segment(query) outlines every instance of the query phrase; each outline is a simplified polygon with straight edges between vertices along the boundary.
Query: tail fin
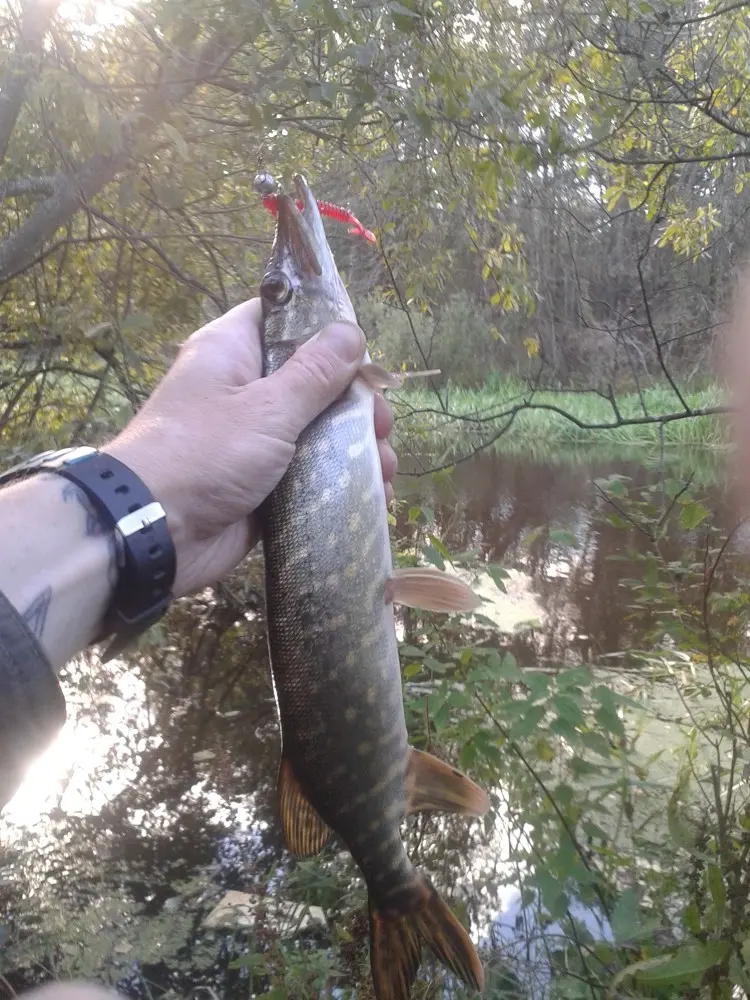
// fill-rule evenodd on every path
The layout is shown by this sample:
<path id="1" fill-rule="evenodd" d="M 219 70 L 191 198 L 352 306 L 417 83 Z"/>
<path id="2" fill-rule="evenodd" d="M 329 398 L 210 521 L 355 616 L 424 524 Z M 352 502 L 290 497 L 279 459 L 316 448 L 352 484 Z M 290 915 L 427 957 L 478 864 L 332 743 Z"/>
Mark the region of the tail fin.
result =
<path id="1" fill-rule="evenodd" d="M 426 878 L 418 876 L 419 881 L 410 895 L 408 912 L 402 909 L 379 910 L 370 902 L 370 940 L 372 977 L 377 1000 L 409 1000 L 421 960 L 422 944 L 426 945 L 438 959 L 469 987 L 481 991 L 484 984 L 483 968 L 467 932 Z"/>

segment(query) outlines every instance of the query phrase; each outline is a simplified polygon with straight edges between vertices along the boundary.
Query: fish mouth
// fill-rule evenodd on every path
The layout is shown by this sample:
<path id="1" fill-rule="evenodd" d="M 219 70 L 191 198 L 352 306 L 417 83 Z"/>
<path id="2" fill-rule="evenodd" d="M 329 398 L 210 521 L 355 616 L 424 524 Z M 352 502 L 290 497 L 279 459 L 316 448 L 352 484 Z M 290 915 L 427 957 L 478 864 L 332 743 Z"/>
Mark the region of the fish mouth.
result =
<path id="1" fill-rule="evenodd" d="M 321 216 L 314 198 L 304 177 L 297 175 L 295 181 L 297 195 L 303 209 L 300 211 L 294 199 L 284 192 L 278 195 L 278 216 L 275 246 L 275 255 L 279 260 L 290 259 L 302 277 L 317 277 L 323 274 L 323 260 L 327 244 Z"/>

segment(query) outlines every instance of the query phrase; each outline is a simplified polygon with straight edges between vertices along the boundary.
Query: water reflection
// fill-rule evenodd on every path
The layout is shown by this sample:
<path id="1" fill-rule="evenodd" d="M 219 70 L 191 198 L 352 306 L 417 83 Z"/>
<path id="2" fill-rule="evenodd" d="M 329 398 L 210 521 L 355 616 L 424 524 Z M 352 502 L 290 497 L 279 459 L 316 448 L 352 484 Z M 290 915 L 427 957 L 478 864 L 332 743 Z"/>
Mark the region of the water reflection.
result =
<path id="1" fill-rule="evenodd" d="M 539 627 L 524 629 L 510 644 L 521 665 L 530 667 L 545 663 L 595 662 L 603 655 L 636 646 L 651 624 L 647 610 L 635 613 L 623 591 L 622 580 L 639 576 L 642 569 L 637 557 L 647 551 L 647 537 L 613 527 L 598 516 L 604 505 L 594 481 L 616 474 L 627 477 L 632 492 L 659 481 L 660 471 L 656 463 L 623 462 L 607 456 L 553 465 L 493 454 L 458 466 L 450 479 L 436 481 L 430 478 L 407 481 L 405 495 L 420 499 L 435 511 L 437 523 L 452 552 L 478 548 L 490 563 L 497 563 L 513 571 L 507 597 L 498 599 L 489 614 L 502 629 L 512 630 L 529 619 L 539 621 Z M 727 502 L 717 466 L 704 495 L 718 527 L 728 531 L 735 525 L 736 515 Z M 685 532 L 665 538 L 661 549 L 668 560 L 684 556 Z M 676 469 L 666 468 L 666 474 L 698 479 L 695 463 L 682 456 Z M 575 546 L 555 542 L 555 530 L 574 534 Z M 696 556 L 700 556 L 702 535 L 695 534 Z"/>
<path id="2" fill-rule="evenodd" d="M 122 751 L 126 734 L 145 726 L 145 685 L 140 678 L 126 670 L 123 664 L 103 665 L 95 658 L 91 661 L 76 662 L 68 668 L 65 680 L 68 715 L 68 722 L 54 742 L 30 767 L 24 783 L 2 814 L 6 843 L 21 838 L 44 816 L 55 815 L 79 816 L 96 814 L 136 776 L 132 758 Z M 110 695 L 101 694 L 101 678 L 107 678 L 113 687 Z M 88 692 L 95 679 L 98 692 L 95 701 Z"/>
<path id="3" fill-rule="evenodd" d="M 260 563 L 255 559 L 248 571 L 220 590 L 177 605 L 162 629 L 122 661 L 106 668 L 94 661 L 74 665 L 65 679 L 72 719 L 57 743 L 33 768 L 0 822 L 3 863 L 0 869 L 0 971 L 14 990 L 53 975 L 101 976 L 134 996 L 183 995 L 207 986 L 225 997 L 248 996 L 248 971 L 232 964 L 247 946 L 247 936 L 204 926 L 204 920 L 226 890 L 266 894 L 289 867 L 275 817 L 275 788 L 279 743 L 269 675 L 262 611 Z M 639 538 L 630 536 L 633 552 L 623 550 L 623 533 L 596 518 L 599 501 L 591 480 L 618 472 L 643 485 L 657 473 L 640 465 L 603 459 L 580 466 L 539 464 L 517 458 L 486 456 L 458 467 L 453 480 L 402 481 L 402 492 L 432 506 L 439 529 L 453 550 L 477 549 L 511 573 L 503 596 L 487 576 L 481 582 L 489 617 L 503 634 L 490 640 L 512 649 L 522 665 L 530 668 L 574 661 L 594 661 L 601 655 L 636 644 L 649 626 L 648 611 L 628 608 L 620 580 L 638 573 Z M 518 914 L 517 873 L 508 867 L 509 837 L 524 836 L 497 819 L 494 826 L 423 816 L 409 821 L 407 834 L 419 849 L 420 864 L 441 885 L 461 884 L 476 937 L 494 943 L 498 956 L 508 953 L 507 926 Z M 364 901 L 361 884 L 346 855 L 332 856 L 329 881 L 316 882 L 304 865 L 295 870 L 300 898 L 336 910 L 344 899 Z M 574 546 L 557 544 L 547 531 L 529 538 L 541 526 L 574 533 Z M 677 557 L 677 538 L 664 540 L 668 556 Z M 710 497 L 728 523 L 718 489 Z M 351 928 L 352 941 L 361 944 L 360 928 Z"/>

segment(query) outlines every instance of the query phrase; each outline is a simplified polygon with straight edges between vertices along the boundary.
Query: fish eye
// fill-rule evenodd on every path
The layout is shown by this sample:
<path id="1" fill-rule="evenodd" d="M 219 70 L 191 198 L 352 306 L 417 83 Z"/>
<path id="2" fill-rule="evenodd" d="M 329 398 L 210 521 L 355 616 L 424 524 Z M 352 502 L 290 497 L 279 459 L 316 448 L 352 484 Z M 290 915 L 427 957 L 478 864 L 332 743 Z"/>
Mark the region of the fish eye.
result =
<path id="1" fill-rule="evenodd" d="M 260 289 L 260 293 L 263 299 L 270 304 L 279 306 L 287 303 L 292 295 L 292 288 L 291 283 L 284 273 L 277 271 L 273 271 L 265 274 L 261 282 Z"/>

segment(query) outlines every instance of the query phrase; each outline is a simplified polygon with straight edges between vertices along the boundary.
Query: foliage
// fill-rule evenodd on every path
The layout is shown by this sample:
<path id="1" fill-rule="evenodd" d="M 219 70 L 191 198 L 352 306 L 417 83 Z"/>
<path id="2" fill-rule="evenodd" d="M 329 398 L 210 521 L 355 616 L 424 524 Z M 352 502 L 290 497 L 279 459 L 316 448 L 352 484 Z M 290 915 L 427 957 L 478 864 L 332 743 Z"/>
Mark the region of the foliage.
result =
<path id="1" fill-rule="evenodd" d="M 524 368 L 525 353 L 519 351 L 520 345 L 508 344 L 492 326 L 492 312 L 489 307 L 475 302 L 464 292 L 455 292 L 446 298 L 439 310 L 407 313 L 372 296 L 365 296 L 357 302 L 358 320 L 372 340 L 374 351 L 390 368 L 410 370 L 436 369 L 449 374 L 451 381 L 458 385 L 475 385 L 482 382 L 488 371 Z"/>
<path id="2" fill-rule="evenodd" d="M 271 226 L 250 185 L 257 168 L 268 169 L 288 183 L 295 168 L 307 171 L 319 196 L 348 205 L 379 234 L 376 252 L 339 231 L 331 236 L 338 262 L 382 357 L 392 364 L 444 369 L 437 391 L 410 390 L 398 396 L 399 432 L 442 467 L 479 448 L 592 443 L 724 444 L 722 391 L 704 380 L 716 353 L 715 335 L 747 237 L 750 41 L 743 4 L 587 0 L 578 6 L 511 2 L 265 3 L 233 0 L 218 6 L 147 1 L 130 9 L 43 0 L 9 0 L 0 18 L 0 440 L 3 457 L 112 434 L 139 406 L 191 328 L 256 289 L 268 250 Z M 609 663 L 522 670 L 489 618 L 439 620 L 407 611 L 400 622 L 405 697 L 412 740 L 460 764 L 493 790 L 494 812 L 484 825 L 421 817 L 407 827 L 408 845 L 480 937 L 496 995 L 722 997 L 750 988 L 747 863 L 747 594 L 724 566 L 727 548 L 707 501 L 671 475 L 670 459 L 660 455 L 660 488 L 637 496 L 622 478 L 601 482 L 602 513 L 640 570 L 622 585 L 634 614 L 651 615 L 647 642 Z M 273 766 L 259 748 L 275 745 L 268 687 L 245 679 L 247 657 L 264 667 L 262 623 L 246 585 L 175 610 L 167 633 L 151 636 L 127 665 L 145 685 L 148 720 L 133 719 L 119 749 L 134 774 L 96 817 L 55 817 L 56 841 L 14 849 L 3 870 L 0 970 L 17 989 L 45 975 L 93 975 L 123 983 L 137 996 L 221 985 L 222 995 L 318 996 L 338 981 L 366 996 L 366 931 L 360 886 L 350 866 L 332 852 L 292 870 L 271 837 Z M 200 924 L 210 901 L 195 889 L 212 878 L 216 891 L 237 885 L 326 907 L 331 919 L 321 938 L 287 938 L 259 920 L 250 931 L 208 936 Z M 401 561 L 421 559 L 506 588 L 505 567 L 483 565 L 481 551 L 450 555 L 430 507 L 407 506 Z M 256 823 L 240 871 L 212 868 L 218 832 L 235 829 L 250 786 Z M 563 557 L 579 537 L 566 526 L 551 526 L 547 538 Z M 98 703 L 113 694 L 98 674 L 79 683 Z M 209 720 L 223 720 L 212 757 L 201 759 Z M 668 529 L 685 542 L 678 558 L 663 543 Z M 514 927 L 497 918 L 514 892 Z M 245 747 L 253 768 L 236 763 L 236 747 Z M 678 736 L 676 750 L 664 749 L 666 727 Z M 165 887 L 184 908 L 166 910 Z"/>
<path id="3" fill-rule="evenodd" d="M 716 528 L 710 503 L 688 483 L 669 479 L 640 491 L 620 474 L 597 482 L 603 522 L 622 535 L 623 597 L 646 624 L 641 645 L 593 665 L 520 667 L 511 651 L 512 637 L 499 632 L 489 616 L 439 616 L 403 609 L 399 627 L 407 720 L 412 742 L 461 766 L 492 792 L 493 811 L 482 824 L 455 817 L 419 816 L 404 827 L 409 849 L 477 935 L 489 974 L 488 996 L 685 996 L 685 990 L 716 998 L 747 982 L 748 735 L 747 588 L 726 563 L 729 539 Z M 208 986 L 227 996 L 319 997 L 334 985 L 367 996 L 367 923 L 362 885 L 349 858 L 334 850 L 293 866 L 273 842 L 273 760 L 252 756 L 254 771 L 245 773 L 241 746 L 275 744 L 277 736 L 265 688 L 262 620 L 237 613 L 249 603 L 240 577 L 225 592 L 174 610 L 165 635 L 142 647 L 121 670 L 145 685 L 149 719 L 133 715 L 113 760 L 126 774 L 111 802 L 91 818 L 56 815 L 55 841 L 19 841 L 4 863 L 2 973 L 17 988 L 41 975 L 99 975 L 137 997 Z M 503 565 L 484 563 L 476 550 L 453 554 L 445 546 L 436 509 L 415 503 L 399 512 L 398 562 L 424 561 L 476 580 L 481 593 L 503 595 L 511 577 Z M 255 921 L 248 930 L 206 931 L 202 919 L 229 887 L 247 890 L 260 900 Z M 278 899 L 324 907 L 328 925 L 316 931 L 281 930 L 271 915 Z M 578 527 L 551 525 L 547 540 L 563 560 L 582 544 Z M 234 817 L 250 786 L 254 788 L 249 835 L 227 851 L 237 828 Z M 94 707 L 120 682 L 92 664 Z M 439 980 L 428 968 L 414 996 L 439 996 Z M 219 719 L 213 750 L 206 751 L 206 723 Z M 259 665 L 252 681 L 245 668 L 248 647 Z M 212 861 L 222 829 L 225 847 Z"/>
<path id="4" fill-rule="evenodd" d="M 190 328 L 256 289 L 272 231 L 250 183 L 257 168 L 268 169 L 288 183 L 295 168 L 306 170 L 320 196 L 349 205 L 379 233 L 377 251 L 339 230 L 332 235 L 337 257 L 366 318 L 380 328 L 387 356 L 412 364 L 429 355 L 459 385 L 483 383 L 489 372 L 540 372 L 544 384 L 610 391 L 659 382 L 673 394 L 670 412 L 692 419 L 678 386 L 712 361 L 715 332 L 746 237 L 748 187 L 744 185 L 747 37 L 740 6 L 592 2 L 564 11 L 538 0 L 522 3 L 449 0 L 371 5 L 314 0 L 297 4 L 234 0 L 218 9 L 148 0 L 136 7 L 88 6 L 87 0 L 8 0 L 0 22 L 2 90 L 9 95 L 0 115 L 0 431 L 7 452 L 110 434 L 142 400 Z M 399 310 L 399 318 L 386 321 L 385 306 Z"/>
<path id="5" fill-rule="evenodd" d="M 555 451 L 595 445 L 606 450 L 615 446 L 645 447 L 653 451 L 661 446 L 693 448 L 726 448 L 729 442 L 726 418 L 720 414 L 725 392 L 718 386 L 682 391 L 691 411 L 705 414 L 688 420 L 659 420 L 672 413 L 670 391 L 654 387 L 638 393 L 619 393 L 610 397 L 594 392 L 576 393 L 538 388 L 532 379 L 523 380 L 497 377 L 480 390 L 467 390 L 451 384 L 441 386 L 440 400 L 429 391 L 412 385 L 392 395 L 398 436 L 408 450 L 421 448 L 447 460 L 489 447 L 501 450 L 539 444 L 552 456 Z"/>
<path id="6" fill-rule="evenodd" d="M 711 525 L 710 512 L 686 482 L 669 481 L 631 497 L 623 476 L 600 482 L 604 517 L 623 534 L 624 548 L 632 531 L 645 535 L 649 544 L 635 558 L 642 575 L 621 581 L 635 607 L 649 608 L 652 625 L 644 637 L 645 651 L 632 650 L 621 663 L 638 663 L 636 676 L 605 667 L 520 672 L 512 655 L 478 633 L 463 645 L 460 632 L 427 621 L 409 631 L 409 644 L 403 648 L 407 701 L 413 738 L 449 755 L 495 792 L 495 804 L 508 832 L 505 878 L 520 887 L 520 911 L 513 929 L 493 927 L 489 940 L 515 959 L 510 965 L 528 990 L 563 996 L 681 995 L 686 988 L 710 997 L 729 996 L 733 985 L 747 990 L 750 917 L 746 907 L 750 746 L 746 731 L 748 688 L 747 632 L 750 604 L 744 584 L 726 572 L 723 563 L 730 538 Z M 665 537 L 677 527 L 703 557 L 674 561 L 662 550 Z M 417 547 L 433 562 L 430 516 L 413 511 Z M 665 726 L 675 727 L 680 735 L 670 755 L 661 736 Z M 558 530 L 557 542 L 563 549 L 578 543 L 575 535 Z M 489 566 L 490 576 L 502 590 L 507 573 Z"/>

